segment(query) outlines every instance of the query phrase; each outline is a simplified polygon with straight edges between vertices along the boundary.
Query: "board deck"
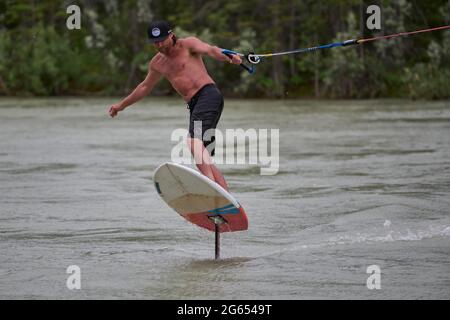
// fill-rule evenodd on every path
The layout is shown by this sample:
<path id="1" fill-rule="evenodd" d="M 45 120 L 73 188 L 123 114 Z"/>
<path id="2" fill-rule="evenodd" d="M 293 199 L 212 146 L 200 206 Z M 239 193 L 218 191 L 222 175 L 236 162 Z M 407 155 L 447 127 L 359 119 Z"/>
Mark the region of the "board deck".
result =
<path id="1" fill-rule="evenodd" d="M 212 217 L 221 217 L 225 222 L 220 224 L 219 228 L 219 232 L 228 232 L 248 230 L 248 220 L 244 209 L 232 195 L 215 182 L 211 180 L 197 171 L 185 166 L 169 162 L 163 164 L 156 169 L 154 173 L 154 181 L 157 192 L 165 202 L 185 219 L 201 227 L 211 231 L 215 231 L 215 224 Z"/>

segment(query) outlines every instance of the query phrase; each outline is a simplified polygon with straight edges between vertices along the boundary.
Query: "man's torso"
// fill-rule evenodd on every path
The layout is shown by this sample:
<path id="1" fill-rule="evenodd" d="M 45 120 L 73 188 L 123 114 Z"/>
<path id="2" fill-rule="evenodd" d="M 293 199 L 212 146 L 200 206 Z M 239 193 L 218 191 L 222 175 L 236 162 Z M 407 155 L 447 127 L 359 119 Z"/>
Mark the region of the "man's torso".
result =
<path id="1" fill-rule="evenodd" d="M 187 103 L 204 85 L 214 82 L 208 74 L 202 59 L 201 55 L 191 53 L 187 48 L 183 47 L 183 41 L 181 38 L 177 43 L 179 46 L 174 55 L 169 56 L 159 53 L 151 60 L 151 68 L 158 72 L 168 79 L 168 80 L 174 88 L 183 98 Z"/>

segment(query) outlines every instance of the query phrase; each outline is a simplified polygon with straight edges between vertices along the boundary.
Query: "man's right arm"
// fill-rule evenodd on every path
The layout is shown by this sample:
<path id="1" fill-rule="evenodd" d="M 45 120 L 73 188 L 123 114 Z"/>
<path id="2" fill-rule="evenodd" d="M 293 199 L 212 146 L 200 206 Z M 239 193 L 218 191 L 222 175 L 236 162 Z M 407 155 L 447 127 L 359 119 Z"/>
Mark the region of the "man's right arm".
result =
<path id="1" fill-rule="evenodd" d="M 111 117 L 115 117 L 119 111 L 123 110 L 127 107 L 138 101 L 150 93 L 154 86 L 161 78 L 161 74 L 153 69 L 149 63 L 148 73 L 146 77 L 133 91 L 133 92 L 120 102 L 120 103 L 112 105 L 109 111 Z"/>

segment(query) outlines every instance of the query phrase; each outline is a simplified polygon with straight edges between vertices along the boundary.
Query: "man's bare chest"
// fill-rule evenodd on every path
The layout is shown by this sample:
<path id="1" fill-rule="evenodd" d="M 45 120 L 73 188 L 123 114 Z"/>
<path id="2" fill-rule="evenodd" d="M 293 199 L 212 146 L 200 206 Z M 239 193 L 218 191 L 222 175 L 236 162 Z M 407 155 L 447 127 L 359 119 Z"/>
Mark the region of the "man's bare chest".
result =
<path id="1" fill-rule="evenodd" d="M 160 73 L 168 77 L 173 76 L 179 75 L 184 73 L 192 67 L 196 63 L 195 58 L 188 53 L 183 53 L 173 57 L 164 57 L 158 61 L 158 69 Z"/>

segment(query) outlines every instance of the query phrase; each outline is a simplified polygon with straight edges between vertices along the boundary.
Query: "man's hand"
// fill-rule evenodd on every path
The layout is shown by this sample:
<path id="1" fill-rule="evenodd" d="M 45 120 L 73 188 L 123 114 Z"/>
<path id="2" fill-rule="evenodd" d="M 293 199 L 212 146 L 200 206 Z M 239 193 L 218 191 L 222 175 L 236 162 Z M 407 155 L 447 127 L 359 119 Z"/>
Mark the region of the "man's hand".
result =
<path id="1" fill-rule="evenodd" d="M 109 110 L 109 113 L 112 118 L 114 118 L 118 113 L 118 112 L 123 110 L 124 108 L 119 105 L 121 104 L 114 104 L 114 106 L 113 104 Z"/>
<path id="2" fill-rule="evenodd" d="M 146 77 L 133 91 L 133 92 L 120 102 L 121 103 L 114 104 L 110 107 L 109 112 L 110 116 L 113 118 L 121 111 L 130 106 L 144 97 L 149 94 L 153 87 L 156 83 L 162 76 L 160 73 L 152 68 L 152 63 L 155 58 L 153 58 L 148 67 L 148 73 Z M 158 55 L 154 56 L 158 58 Z"/>
<path id="3" fill-rule="evenodd" d="M 234 54 L 231 56 L 230 63 L 234 64 L 239 65 L 242 63 L 242 60 L 240 56 L 236 54 Z"/>

